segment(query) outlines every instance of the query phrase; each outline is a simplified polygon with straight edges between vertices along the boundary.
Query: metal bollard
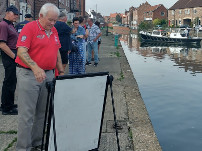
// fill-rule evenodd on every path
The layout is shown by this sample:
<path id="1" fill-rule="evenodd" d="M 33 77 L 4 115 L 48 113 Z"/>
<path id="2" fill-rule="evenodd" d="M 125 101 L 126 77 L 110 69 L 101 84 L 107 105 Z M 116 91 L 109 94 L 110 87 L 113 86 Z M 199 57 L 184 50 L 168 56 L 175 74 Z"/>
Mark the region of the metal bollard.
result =
<path id="1" fill-rule="evenodd" d="M 118 47 L 118 34 L 115 34 L 115 47 Z"/>

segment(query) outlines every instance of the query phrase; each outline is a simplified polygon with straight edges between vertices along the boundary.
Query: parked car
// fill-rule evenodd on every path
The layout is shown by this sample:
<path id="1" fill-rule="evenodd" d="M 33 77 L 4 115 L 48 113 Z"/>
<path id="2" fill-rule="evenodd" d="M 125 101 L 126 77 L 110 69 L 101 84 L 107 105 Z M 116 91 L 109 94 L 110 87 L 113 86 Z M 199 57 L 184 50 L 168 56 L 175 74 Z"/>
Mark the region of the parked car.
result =
<path id="1" fill-rule="evenodd" d="M 195 30 L 197 30 L 201 31 L 202 29 L 202 25 L 196 25 L 195 28 Z"/>

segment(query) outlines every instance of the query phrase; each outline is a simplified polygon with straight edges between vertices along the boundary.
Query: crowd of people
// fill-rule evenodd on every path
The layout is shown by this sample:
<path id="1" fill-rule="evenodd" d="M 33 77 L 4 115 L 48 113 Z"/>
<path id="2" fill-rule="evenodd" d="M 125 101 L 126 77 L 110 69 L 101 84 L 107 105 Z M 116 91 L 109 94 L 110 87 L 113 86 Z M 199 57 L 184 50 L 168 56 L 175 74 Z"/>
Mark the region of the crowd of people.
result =
<path id="1" fill-rule="evenodd" d="M 64 75 L 67 65 L 69 65 L 69 74 L 85 74 L 85 69 L 86 65 L 91 65 L 92 60 L 97 68 L 99 61 L 98 53 L 101 40 L 101 34 L 99 22 L 94 23 L 91 18 L 86 19 L 82 17 L 74 17 L 72 21 L 72 26 L 67 25 L 67 17 L 65 13 L 59 11 L 59 10 L 54 4 L 46 3 L 41 8 L 39 14 L 39 19 L 32 21 L 33 18 L 31 14 L 25 14 L 25 21 L 19 23 L 14 26 L 14 23 L 18 20 L 20 13 L 14 5 L 7 8 L 5 17 L 0 23 L 0 48 L 2 52 L 2 61 L 5 71 L 5 75 L 2 88 L 1 107 L 2 115 L 18 115 L 18 135 L 16 149 L 18 151 L 26 151 L 35 150 L 40 147 L 42 141 L 43 127 L 47 97 L 46 82 L 51 81 L 55 76 Z M 14 104 L 16 86 L 18 90 L 17 104 Z"/>

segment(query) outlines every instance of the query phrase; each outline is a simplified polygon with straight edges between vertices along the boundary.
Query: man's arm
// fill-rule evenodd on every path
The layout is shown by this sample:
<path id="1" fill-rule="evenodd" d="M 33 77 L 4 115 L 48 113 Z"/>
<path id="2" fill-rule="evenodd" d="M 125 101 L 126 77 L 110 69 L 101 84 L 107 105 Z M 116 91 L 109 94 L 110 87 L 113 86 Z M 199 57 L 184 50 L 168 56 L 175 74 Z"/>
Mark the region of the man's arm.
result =
<path id="1" fill-rule="evenodd" d="M 9 48 L 5 42 L 0 42 L 0 49 L 3 51 L 9 56 L 14 59 L 15 59 L 16 55 L 15 57 L 15 52 L 14 54 L 10 48 Z"/>
<path id="2" fill-rule="evenodd" d="M 28 49 L 24 47 L 19 47 L 17 53 L 17 55 L 23 62 L 24 63 L 32 70 L 37 81 L 41 83 L 42 82 L 45 80 L 46 76 L 46 75 L 43 69 L 40 68 L 30 57 L 28 53 Z"/>
<path id="3" fill-rule="evenodd" d="M 96 42 L 98 38 L 102 35 L 101 31 L 94 40 L 94 42 Z"/>
<path id="4" fill-rule="evenodd" d="M 58 69 L 59 75 L 64 75 L 64 70 L 62 64 L 60 52 L 58 50 L 57 59 L 56 68 Z"/>
<path id="5" fill-rule="evenodd" d="M 86 29 L 85 38 L 86 40 L 88 37 L 89 33 L 88 29 Z"/>

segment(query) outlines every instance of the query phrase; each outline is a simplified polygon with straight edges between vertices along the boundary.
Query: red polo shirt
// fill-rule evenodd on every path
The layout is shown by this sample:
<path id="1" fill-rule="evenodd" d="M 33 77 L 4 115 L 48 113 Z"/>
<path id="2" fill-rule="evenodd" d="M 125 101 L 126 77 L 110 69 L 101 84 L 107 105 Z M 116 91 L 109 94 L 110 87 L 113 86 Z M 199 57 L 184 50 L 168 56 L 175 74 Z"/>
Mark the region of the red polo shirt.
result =
<path id="1" fill-rule="evenodd" d="M 45 30 L 41 25 L 38 20 L 29 23 L 25 25 L 20 33 L 17 43 L 17 48 L 21 47 L 25 47 L 28 49 L 28 53 L 33 61 L 36 62 L 39 67 L 45 70 L 51 70 L 55 68 L 56 66 L 57 58 L 57 54 L 60 47 L 61 47 L 57 31 L 55 27 L 54 27 L 51 29 L 52 33 L 49 38 L 48 35 L 47 37 Z M 28 68 L 28 66 L 23 63 L 19 57 L 17 57 L 15 61 L 20 65 L 26 68 Z"/>

